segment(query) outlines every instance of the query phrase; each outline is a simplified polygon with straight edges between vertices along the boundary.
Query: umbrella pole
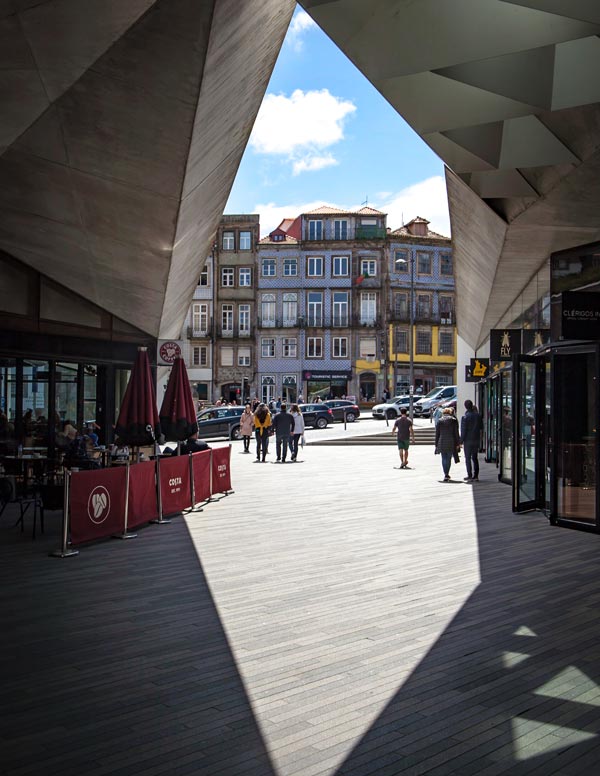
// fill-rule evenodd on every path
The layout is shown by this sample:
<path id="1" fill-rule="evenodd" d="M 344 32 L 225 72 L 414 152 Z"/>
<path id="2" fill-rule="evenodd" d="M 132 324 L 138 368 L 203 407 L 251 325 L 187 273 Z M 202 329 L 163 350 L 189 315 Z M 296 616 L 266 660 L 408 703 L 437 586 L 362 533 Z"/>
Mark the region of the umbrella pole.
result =
<path id="1" fill-rule="evenodd" d="M 158 515 L 158 519 L 150 521 L 151 523 L 160 524 L 169 524 L 172 520 L 163 518 L 162 498 L 160 474 L 160 453 L 155 445 L 156 479 L 157 493 Z"/>
<path id="2" fill-rule="evenodd" d="M 129 499 L 130 466 L 129 460 L 126 465 L 126 491 L 125 496 L 124 519 L 124 529 L 122 533 L 113 535 L 113 538 L 123 539 L 123 540 L 137 537 L 137 533 L 128 532 L 128 521 Z"/>

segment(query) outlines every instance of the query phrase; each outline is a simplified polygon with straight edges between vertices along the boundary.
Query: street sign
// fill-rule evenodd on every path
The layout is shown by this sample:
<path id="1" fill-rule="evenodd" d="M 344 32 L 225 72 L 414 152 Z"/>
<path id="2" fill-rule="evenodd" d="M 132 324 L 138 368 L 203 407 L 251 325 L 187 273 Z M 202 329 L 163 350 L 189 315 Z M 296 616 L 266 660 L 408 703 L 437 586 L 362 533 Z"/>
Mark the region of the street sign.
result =
<path id="1" fill-rule="evenodd" d="M 492 329 L 490 332 L 490 361 L 506 361 L 510 360 L 514 354 L 518 354 L 522 352 L 522 329 Z"/>
<path id="2" fill-rule="evenodd" d="M 470 361 L 470 369 L 471 375 L 474 381 L 483 379 L 488 376 L 490 361 L 486 358 L 472 358 Z"/>

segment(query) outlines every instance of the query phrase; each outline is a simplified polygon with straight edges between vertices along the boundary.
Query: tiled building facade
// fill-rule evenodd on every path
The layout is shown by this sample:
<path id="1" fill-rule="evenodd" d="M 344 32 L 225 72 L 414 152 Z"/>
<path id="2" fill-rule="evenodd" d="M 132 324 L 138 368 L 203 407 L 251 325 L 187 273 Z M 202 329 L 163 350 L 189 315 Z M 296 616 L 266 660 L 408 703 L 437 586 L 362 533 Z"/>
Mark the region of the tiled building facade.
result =
<path id="1" fill-rule="evenodd" d="M 455 382 L 454 282 L 450 240 L 429 230 L 427 220 L 418 218 L 394 232 L 387 228 L 386 214 L 368 207 L 352 212 L 325 206 L 286 221 L 260 241 L 258 215 L 224 216 L 192 304 L 186 325 L 184 348 L 192 384 L 199 399 L 213 401 L 217 398 L 240 401 L 256 394 L 264 402 L 280 396 L 288 401 L 308 400 L 317 395 L 353 396 L 360 400 L 378 400 L 385 390 L 406 389 L 408 382 L 410 271 L 414 268 L 414 342 L 415 386 L 425 391 L 437 385 Z"/>

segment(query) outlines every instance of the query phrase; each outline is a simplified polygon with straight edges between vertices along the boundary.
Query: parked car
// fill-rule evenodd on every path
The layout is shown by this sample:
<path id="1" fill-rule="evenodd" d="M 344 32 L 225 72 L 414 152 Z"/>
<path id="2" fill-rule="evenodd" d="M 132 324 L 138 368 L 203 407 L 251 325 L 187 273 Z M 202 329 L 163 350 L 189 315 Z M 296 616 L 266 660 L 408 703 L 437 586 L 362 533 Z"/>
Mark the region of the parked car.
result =
<path id="1" fill-rule="evenodd" d="M 451 386 L 439 386 L 431 391 L 424 397 L 419 399 L 414 403 L 413 410 L 415 416 L 429 417 L 435 406 L 442 401 L 449 401 L 457 398 L 457 385 Z"/>
<path id="2" fill-rule="evenodd" d="M 338 399 L 334 399 L 330 400 L 326 400 L 323 404 L 332 410 L 334 421 L 344 421 L 344 415 L 347 422 L 354 422 L 360 415 L 360 410 L 358 405 L 348 400 Z"/>
<path id="3" fill-rule="evenodd" d="M 410 395 L 392 397 L 388 402 L 376 405 L 372 409 L 372 415 L 374 419 L 396 418 L 399 416 L 402 408 L 409 409 L 410 401 Z"/>
<path id="4" fill-rule="evenodd" d="M 231 407 L 213 407 L 202 410 L 197 416 L 198 426 L 198 437 L 202 438 L 225 437 L 234 440 L 240 439 L 240 417 L 245 409 L 240 406 L 233 406 Z"/>
<path id="5" fill-rule="evenodd" d="M 298 406 L 303 415 L 306 426 L 311 426 L 322 429 L 327 427 L 329 423 L 333 423 L 333 413 L 331 409 L 323 403 L 307 404 L 302 404 Z"/>

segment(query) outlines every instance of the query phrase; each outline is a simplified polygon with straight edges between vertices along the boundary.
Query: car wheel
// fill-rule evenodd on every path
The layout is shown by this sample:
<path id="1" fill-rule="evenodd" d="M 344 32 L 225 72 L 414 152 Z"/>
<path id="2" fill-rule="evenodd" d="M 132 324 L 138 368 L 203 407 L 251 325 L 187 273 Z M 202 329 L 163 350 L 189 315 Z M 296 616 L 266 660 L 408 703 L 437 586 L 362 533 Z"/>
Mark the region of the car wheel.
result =
<path id="1" fill-rule="evenodd" d="M 353 412 L 349 412 L 347 413 L 346 414 L 346 421 L 351 423 L 355 421 L 355 415 Z"/>
<path id="2" fill-rule="evenodd" d="M 392 409 L 388 409 L 386 412 L 386 417 L 389 419 L 394 419 L 396 416 L 396 412 Z"/>
<path id="3" fill-rule="evenodd" d="M 322 417 L 316 419 L 315 426 L 317 428 L 322 429 L 327 427 L 328 423 L 326 419 Z"/>
<path id="4" fill-rule="evenodd" d="M 239 425 L 232 427 L 230 430 L 230 439 L 233 440 L 239 440 L 241 437 L 241 433 L 240 426 Z"/>

